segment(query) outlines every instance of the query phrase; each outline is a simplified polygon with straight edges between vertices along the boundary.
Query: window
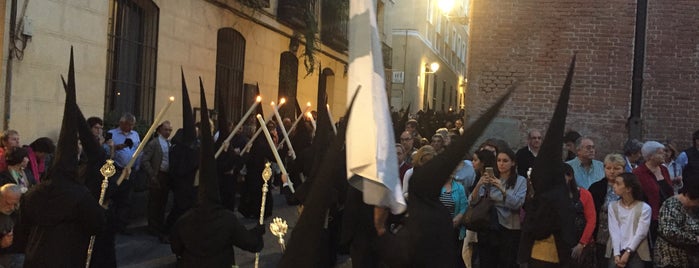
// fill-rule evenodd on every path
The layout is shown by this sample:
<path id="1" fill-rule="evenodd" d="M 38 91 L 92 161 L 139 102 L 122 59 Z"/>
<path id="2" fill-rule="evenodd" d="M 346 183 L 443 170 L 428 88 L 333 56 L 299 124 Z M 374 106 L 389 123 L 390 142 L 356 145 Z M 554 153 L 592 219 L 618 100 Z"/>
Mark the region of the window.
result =
<path id="1" fill-rule="evenodd" d="M 119 116 L 123 113 L 128 112 L 133 114 L 140 120 L 152 121 L 154 116 L 154 108 L 157 56 L 157 45 L 159 10 L 152 0 L 111 0 L 108 40 L 108 55 L 106 81 L 105 114 Z"/>
<path id="2" fill-rule="evenodd" d="M 218 30 L 217 37 L 216 68 L 215 94 L 216 98 L 223 98 L 223 103 L 229 104 L 225 110 L 221 107 L 215 107 L 219 111 L 225 111 L 229 114 L 226 115 L 229 120 L 237 121 L 242 117 L 244 110 L 247 110 L 243 103 L 243 74 L 245 58 L 245 50 L 246 42 L 243 36 L 237 31 L 231 28 L 222 28 Z M 220 101 L 215 101 L 217 106 Z"/>
<path id="3" fill-rule="evenodd" d="M 292 53 L 287 51 L 282 53 L 280 57 L 279 82 L 278 95 L 278 99 L 285 98 L 286 102 L 279 110 L 281 116 L 295 119 L 295 115 L 297 91 L 298 71 L 298 58 Z"/>
<path id="4" fill-rule="evenodd" d="M 430 24 L 434 24 L 433 17 L 433 13 L 432 2 L 433 1 L 429 0 L 427 2 L 427 20 Z"/>

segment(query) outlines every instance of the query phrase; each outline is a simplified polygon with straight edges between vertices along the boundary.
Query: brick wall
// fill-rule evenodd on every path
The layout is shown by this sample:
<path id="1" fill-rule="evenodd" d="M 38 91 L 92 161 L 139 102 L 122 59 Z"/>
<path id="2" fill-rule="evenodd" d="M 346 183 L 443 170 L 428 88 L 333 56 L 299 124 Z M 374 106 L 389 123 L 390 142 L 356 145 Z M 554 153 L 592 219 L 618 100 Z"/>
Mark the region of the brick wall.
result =
<path id="1" fill-rule="evenodd" d="M 622 0 L 598 1 L 567 0 L 532 0 L 524 1 L 490 0 L 486 1 L 473 1 L 468 74 L 467 111 L 471 117 L 479 115 L 515 80 L 520 80 L 520 86 L 499 116 L 520 122 L 506 131 L 518 132 L 521 139 L 508 140 L 514 148 L 523 144 L 526 130 L 530 128 L 546 129 L 565 76 L 566 69 L 573 53 L 578 52 L 577 64 L 566 127 L 592 137 L 596 141 L 598 149 L 597 157 L 602 158 L 606 154 L 620 149 L 627 136 L 625 125 L 630 113 L 635 15 L 636 1 Z M 697 36 L 699 32 L 699 2 L 683 1 L 683 5 L 656 3 L 648 7 L 648 39 L 643 110 L 643 139 L 675 138 L 684 146 L 689 143 L 687 136 L 699 126 L 690 116 L 699 110 L 688 111 L 686 107 L 697 101 L 697 86 L 699 75 Z"/>
<path id="2" fill-rule="evenodd" d="M 681 150 L 691 145 L 691 134 L 699 128 L 699 121 L 697 117 L 699 110 L 699 1 L 685 0 L 683 1 L 649 1 L 645 75 L 642 113 L 644 138 L 653 139 L 675 139 L 679 144 Z"/>

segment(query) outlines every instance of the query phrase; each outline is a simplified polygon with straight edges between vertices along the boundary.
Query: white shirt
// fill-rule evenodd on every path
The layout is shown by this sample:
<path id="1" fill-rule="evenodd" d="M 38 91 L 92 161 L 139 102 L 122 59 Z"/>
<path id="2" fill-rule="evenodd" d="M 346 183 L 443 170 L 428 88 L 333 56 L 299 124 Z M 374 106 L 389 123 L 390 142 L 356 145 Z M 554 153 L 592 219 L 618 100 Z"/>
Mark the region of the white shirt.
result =
<path id="1" fill-rule="evenodd" d="M 639 200 L 632 208 L 624 208 L 621 204 L 621 200 L 613 202 L 609 203 L 608 216 L 608 223 L 611 242 L 614 256 L 620 255 L 620 252 L 629 247 L 633 252 L 639 247 L 640 243 L 646 239 L 651 221 L 651 209 L 649 205 Z M 634 220 L 635 206 L 643 205 L 641 214 L 638 218 L 638 223 L 634 232 Z"/>
<path id="2" fill-rule="evenodd" d="M 408 191 L 409 181 L 413 173 L 413 169 L 415 168 L 410 168 L 405 172 L 403 182 L 402 190 L 404 198 L 408 199 Z"/>
<path id="3" fill-rule="evenodd" d="M 160 166 L 160 171 L 168 172 L 169 168 L 169 150 L 170 144 L 168 140 L 159 135 L 158 134 L 158 139 L 162 152 L 162 158 Z"/>

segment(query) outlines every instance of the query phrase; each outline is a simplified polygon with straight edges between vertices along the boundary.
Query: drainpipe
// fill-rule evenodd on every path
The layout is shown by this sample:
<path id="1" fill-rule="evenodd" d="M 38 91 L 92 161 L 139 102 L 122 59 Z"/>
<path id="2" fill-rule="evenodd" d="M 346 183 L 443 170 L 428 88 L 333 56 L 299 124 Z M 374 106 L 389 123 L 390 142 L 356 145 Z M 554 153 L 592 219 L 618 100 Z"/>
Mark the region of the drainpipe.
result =
<path id="1" fill-rule="evenodd" d="M 629 139 L 637 139 L 641 140 L 642 132 L 641 107 L 642 103 L 643 76 L 646 41 L 646 28 L 647 6 L 647 0 L 638 0 L 637 3 L 635 31 L 633 68 L 632 81 L 631 104 L 631 112 L 627 122 L 628 134 Z"/>
<path id="2" fill-rule="evenodd" d="M 11 107 L 12 80 L 12 75 L 13 57 L 15 38 L 16 35 L 15 30 L 16 26 L 17 6 L 17 0 L 12 0 L 11 7 L 10 21 L 9 32 L 10 32 L 9 39 L 8 47 L 10 48 L 9 50 L 6 69 L 5 83 L 4 106 L 3 129 L 9 129 L 9 123 Z"/>

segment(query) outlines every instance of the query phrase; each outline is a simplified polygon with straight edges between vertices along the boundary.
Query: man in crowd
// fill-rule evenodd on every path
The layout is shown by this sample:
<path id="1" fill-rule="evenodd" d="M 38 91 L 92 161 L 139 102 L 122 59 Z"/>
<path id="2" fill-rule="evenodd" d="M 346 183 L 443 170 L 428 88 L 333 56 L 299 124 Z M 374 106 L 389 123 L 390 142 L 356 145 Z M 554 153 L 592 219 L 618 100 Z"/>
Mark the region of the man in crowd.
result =
<path id="1" fill-rule="evenodd" d="M 148 182 L 149 195 L 148 202 L 148 226 L 149 232 L 158 237 L 163 242 L 167 242 L 168 240 L 164 226 L 165 207 L 170 189 L 170 181 L 168 173 L 169 167 L 169 157 L 170 141 L 168 140 L 173 130 L 169 121 L 164 121 L 156 128 L 157 136 L 147 143 L 143 151 L 143 156 L 141 159 L 141 166 L 146 175 Z"/>
<path id="2" fill-rule="evenodd" d="M 520 149 L 516 153 L 516 157 L 517 171 L 518 175 L 522 176 L 526 178 L 528 169 L 532 166 L 537 156 L 542 143 L 543 136 L 539 130 L 533 129 L 528 132 L 527 139 L 527 145 Z"/>
<path id="3" fill-rule="evenodd" d="M 603 162 L 594 159 L 595 155 L 595 145 L 592 139 L 588 137 L 581 137 L 576 142 L 576 146 L 577 154 L 576 158 L 567 162 L 573 169 L 578 186 L 588 189 L 591 184 L 600 180 L 605 177 Z"/>
<path id="4" fill-rule="evenodd" d="M 632 172 L 637 166 L 642 157 L 641 155 L 641 151 L 643 143 L 636 139 L 630 139 L 624 144 L 623 151 L 624 157 L 626 162 L 625 167 L 625 172 Z"/>
<path id="5" fill-rule="evenodd" d="M 18 215 L 17 211 L 22 193 L 21 187 L 15 184 L 5 184 L 0 189 L 0 258 L 0 267 L 21 267 L 24 261 L 23 246 L 14 239 L 14 234 Z"/>
<path id="6" fill-rule="evenodd" d="M 112 177 L 113 181 L 119 178 L 123 170 L 127 165 L 137 148 L 140 142 L 139 134 L 133 129 L 136 122 L 135 116 L 129 113 L 124 113 L 119 121 L 119 127 L 108 131 L 111 135 L 113 144 L 114 154 L 113 160 L 118 172 Z M 117 231 L 123 234 L 131 234 L 127 229 L 128 221 L 128 214 L 131 206 L 130 202 L 130 198 L 132 187 L 131 178 L 135 177 L 135 173 L 139 168 L 139 161 L 135 161 L 130 171 L 129 178 L 127 178 L 118 186 L 112 185 L 116 187 L 115 191 L 111 197 L 113 205 L 109 208 L 114 210 L 116 218 L 116 227 Z"/>
<path id="7" fill-rule="evenodd" d="M 412 135 L 409 131 L 403 131 L 400 136 L 400 142 L 404 150 L 404 151 L 406 158 L 406 162 L 409 164 L 413 163 L 412 162 L 412 155 L 416 150 L 414 146 L 414 142 L 415 140 Z"/>
<path id="8" fill-rule="evenodd" d="M 687 180 L 689 178 L 696 178 L 699 173 L 699 129 L 692 134 L 692 140 L 693 146 L 688 148 L 681 153 L 677 158 L 676 162 L 680 167 L 683 171 L 682 176 L 683 180 Z M 685 184 L 686 186 L 686 181 L 683 181 Z"/>

